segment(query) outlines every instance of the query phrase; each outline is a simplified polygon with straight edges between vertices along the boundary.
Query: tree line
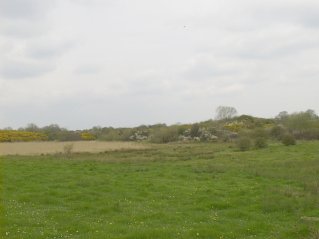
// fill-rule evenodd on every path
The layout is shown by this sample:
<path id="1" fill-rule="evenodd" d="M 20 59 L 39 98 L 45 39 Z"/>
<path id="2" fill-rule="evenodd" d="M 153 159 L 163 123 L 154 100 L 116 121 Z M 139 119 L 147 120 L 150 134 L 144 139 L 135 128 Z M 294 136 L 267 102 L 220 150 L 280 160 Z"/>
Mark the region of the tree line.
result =
<path id="1" fill-rule="evenodd" d="M 216 109 L 216 118 L 205 121 L 191 124 L 177 124 L 169 126 L 165 124 L 145 125 L 141 125 L 137 127 L 127 128 L 102 127 L 96 126 L 90 129 L 80 130 L 69 130 L 58 125 L 54 124 L 43 127 L 39 127 L 33 123 L 29 124 L 25 127 L 15 130 L 11 129 L 4 129 L 0 130 L 0 142 L 31 141 L 66 141 L 89 140 L 120 141 L 146 141 L 156 143 L 165 143 L 177 141 L 187 142 L 188 141 L 220 141 L 224 142 L 235 141 L 244 145 L 252 144 L 256 147 L 262 147 L 266 145 L 268 140 L 278 140 L 283 141 L 284 139 L 297 140 L 319 140 L 319 117 L 313 110 L 291 113 L 285 111 L 281 112 L 274 118 L 261 118 L 248 115 L 241 115 L 237 116 L 237 109 L 227 106 L 221 106 Z"/>

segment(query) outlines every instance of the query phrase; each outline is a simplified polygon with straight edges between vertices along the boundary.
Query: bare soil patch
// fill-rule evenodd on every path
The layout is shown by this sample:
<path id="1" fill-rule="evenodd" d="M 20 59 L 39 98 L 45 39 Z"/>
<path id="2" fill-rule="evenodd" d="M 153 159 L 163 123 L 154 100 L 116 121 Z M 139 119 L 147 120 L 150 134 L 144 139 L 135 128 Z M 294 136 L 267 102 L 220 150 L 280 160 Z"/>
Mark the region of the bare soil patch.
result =
<path id="1" fill-rule="evenodd" d="M 137 149 L 144 149 L 148 147 L 144 144 L 132 142 L 114 142 L 92 141 L 73 141 L 71 142 L 24 142 L 4 143 L 0 143 L 0 155 L 34 155 L 47 154 L 62 153 L 66 145 L 73 145 L 72 152 L 76 152 L 78 153 L 82 152 L 97 153 L 107 151 L 122 150 Z"/>

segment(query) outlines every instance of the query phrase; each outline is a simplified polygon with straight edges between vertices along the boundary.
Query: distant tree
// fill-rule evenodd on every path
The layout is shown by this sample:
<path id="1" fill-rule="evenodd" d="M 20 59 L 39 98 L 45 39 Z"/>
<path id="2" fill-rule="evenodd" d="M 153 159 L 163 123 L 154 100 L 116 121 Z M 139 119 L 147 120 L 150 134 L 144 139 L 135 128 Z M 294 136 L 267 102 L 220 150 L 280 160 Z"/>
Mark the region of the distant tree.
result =
<path id="1" fill-rule="evenodd" d="M 101 126 L 95 126 L 89 131 L 98 138 L 103 134 L 103 130 Z"/>
<path id="2" fill-rule="evenodd" d="M 64 129 L 60 128 L 60 126 L 56 124 L 51 124 L 51 125 L 43 127 L 42 129 L 42 133 L 43 132 L 47 135 L 49 140 L 60 140 L 59 137 L 60 136 L 62 131 L 67 131 Z"/>
<path id="3" fill-rule="evenodd" d="M 39 131 L 39 127 L 35 124 L 34 123 L 30 123 L 23 129 L 26 131 L 32 132 L 36 132 Z"/>
<path id="4" fill-rule="evenodd" d="M 277 120 L 282 120 L 280 121 L 287 119 L 289 115 L 287 111 L 282 111 L 275 117 Z"/>
<path id="5" fill-rule="evenodd" d="M 286 121 L 286 125 L 292 130 L 302 130 L 314 128 L 318 117 L 313 110 L 308 110 L 304 112 L 301 112 L 290 114 Z"/>
<path id="6" fill-rule="evenodd" d="M 319 119 L 319 117 L 315 112 L 315 111 L 311 109 L 309 109 L 306 111 L 305 112 L 310 118 L 318 120 L 316 119 Z"/>
<path id="7" fill-rule="evenodd" d="M 228 106 L 219 106 L 218 108 L 217 106 L 216 113 L 216 118 L 217 120 L 230 119 L 236 116 L 237 115 L 237 111 L 234 107 Z"/>
<path id="8" fill-rule="evenodd" d="M 309 109 L 306 111 L 296 112 L 291 114 L 281 113 L 281 117 L 277 116 L 277 121 L 279 118 L 279 123 L 285 127 L 288 131 L 290 133 L 297 139 L 318 139 L 319 137 L 319 118 L 316 114 L 314 110 Z"/>

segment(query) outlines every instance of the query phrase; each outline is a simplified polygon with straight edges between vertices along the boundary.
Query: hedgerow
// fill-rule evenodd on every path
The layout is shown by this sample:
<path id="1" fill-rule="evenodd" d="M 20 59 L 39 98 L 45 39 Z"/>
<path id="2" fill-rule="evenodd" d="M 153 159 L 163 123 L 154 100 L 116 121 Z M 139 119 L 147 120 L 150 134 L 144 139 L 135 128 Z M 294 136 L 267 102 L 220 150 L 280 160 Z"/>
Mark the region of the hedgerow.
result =
<path id="1" fill-rule="evenodd" d="M 48 140 L 48 138 L 45 134 L 37 132 L 33 132 L 14 130 L 0 130 L 0 142 L 21 142 L 40 141 L 44 141 Z"/>

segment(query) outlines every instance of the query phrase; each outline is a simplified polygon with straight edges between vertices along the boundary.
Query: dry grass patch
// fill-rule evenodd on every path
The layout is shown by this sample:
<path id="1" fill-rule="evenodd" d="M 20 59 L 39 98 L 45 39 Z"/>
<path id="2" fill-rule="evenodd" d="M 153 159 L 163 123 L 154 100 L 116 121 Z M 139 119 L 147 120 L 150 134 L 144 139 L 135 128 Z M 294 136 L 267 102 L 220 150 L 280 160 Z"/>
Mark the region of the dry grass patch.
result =
<path id="1" fill-rule="evenodd" d="M 64 153 L 65 149 L 68 145 L 72 145 L 72 152 L 79 153 L 86 152 L 93 153 L 97 153 L 107 151 L 121 150 L 138 149 L 136 150 L 149 148 L 145 145 L 140 143 L 130 142 L 113 142 L 91 141 L 76 141 L 72 142 L 26 142 L 4 143 L 0 143 L 0 155 L 38 155 L 45 154 Z"/>

